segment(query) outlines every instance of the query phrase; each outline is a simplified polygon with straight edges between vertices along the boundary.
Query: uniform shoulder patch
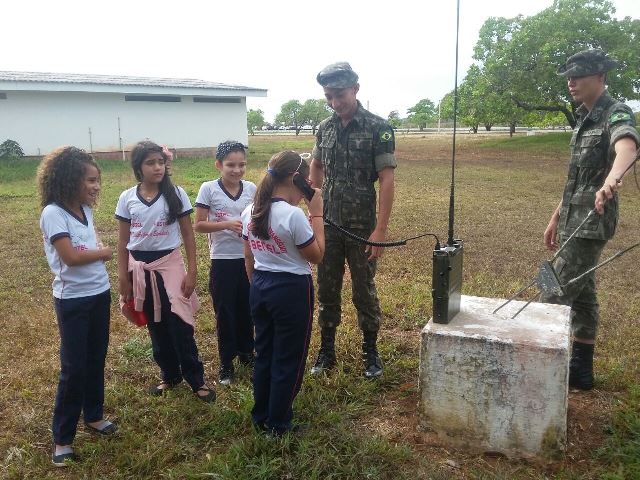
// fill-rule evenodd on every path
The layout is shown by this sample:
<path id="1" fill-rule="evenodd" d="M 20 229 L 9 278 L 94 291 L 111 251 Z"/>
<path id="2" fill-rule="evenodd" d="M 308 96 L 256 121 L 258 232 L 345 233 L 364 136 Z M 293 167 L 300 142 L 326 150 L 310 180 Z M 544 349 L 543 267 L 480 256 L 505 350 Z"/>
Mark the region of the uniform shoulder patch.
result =
<path id="1" fill-rule="evenodd" d="M 381 142 L 386 142 L 390 141 L 393 137 L 393 134 L 391 130 L 390 129 L 386 129 L 382 131 L 381 130 L 379 138 Z"/>
<path id="2" fill-rule="evenodd" d="M 627 112 L 615 112 L 610 116 L 609 121 L 611 124 L 623 121 L 628 121 L 632 119 L 632 115 Z"/>

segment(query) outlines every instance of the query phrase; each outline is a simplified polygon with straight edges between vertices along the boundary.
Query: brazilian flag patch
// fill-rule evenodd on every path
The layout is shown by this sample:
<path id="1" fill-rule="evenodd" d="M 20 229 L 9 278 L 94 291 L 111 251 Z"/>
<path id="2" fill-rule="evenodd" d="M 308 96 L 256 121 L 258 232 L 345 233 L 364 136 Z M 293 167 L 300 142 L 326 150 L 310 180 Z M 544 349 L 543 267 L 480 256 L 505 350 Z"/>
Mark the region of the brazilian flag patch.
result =
<path id="1" fill-rule="evenodd" d="M 629 113 L 625 112 L 614 112 L 610 117 L 609 121 L 611 124 L 623 121 L 627 121 L 631 120 L 631 116 Z"/>
<path id="2" fill-rule="evenodd" d="M 380 141 L 382 142 L 386 142 L 390 141 L 393 137 L 392 131 L 388 130 L 380 134 Z"/>

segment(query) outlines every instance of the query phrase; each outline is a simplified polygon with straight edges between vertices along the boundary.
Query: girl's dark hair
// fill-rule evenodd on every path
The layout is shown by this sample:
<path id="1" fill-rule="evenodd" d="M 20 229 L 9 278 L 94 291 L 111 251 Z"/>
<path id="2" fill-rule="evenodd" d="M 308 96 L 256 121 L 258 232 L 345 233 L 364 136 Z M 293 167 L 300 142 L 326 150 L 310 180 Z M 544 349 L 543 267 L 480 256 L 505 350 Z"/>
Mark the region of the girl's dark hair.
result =
<path id="1" fill-rule="evenodd" d="M 159 186 L 160 192 L 164 197 L 169 209 L 167 220 L 167 224 L 171 224 L 175 222 L 183 207 L 180 197 L 178 196 L 176 188 L 171 181 L 170 176 L 170 167 L 168 163 L 168 157 L 161 146 L 148 140 L 139 142 L 134 146 L 131 152 L 131 164 L 136 178 L 138 182 L 143 182 L 142 168 L 142 164 L 151 153 L 160 153 L 165 162 L 165 174 Z"/>
<path id="2" fill-rule="evenodd" d="M 248 147 L 241 143 L 237 141 L 233 140 L 228 140 L 219 144 L 216 151 L 216 159 L 222 163 L 228 154 L 234 152 L 242 152 L 246 157 L 246 150 Z"/>
<path id="3" fill-rule="evenodd" d="M 45 156 L 38 167 L 37 178 L 41 199 L 41 206 L 43 207 L 54 202 L 61 205 L 70 205 L 77 197 L 80 191 L 85 174 L 87 165 L 92 165 L 97 169 L 100 177 L 100 169 L 92 156 L 83 150 L 72 146 L 64 146 L 56 149 Z"/>
<path id="4" fill-rule="evenodd" d="M 300 154 L 294 151 L 284 151 L 274 154 L 268 163 L 267 174 L 262 180 L 258 186 L 256 191 L 251 219 L 251 230 L 253 234 L 260 239 L 267 240 L 270 238 L 269 231 L 269 218 L 271 206 L 271 200 L 275 187 L 285 182 L 296 172 L 306 178 L 309 174 L 309 166 L 307 162 L 301 158 Z"/>

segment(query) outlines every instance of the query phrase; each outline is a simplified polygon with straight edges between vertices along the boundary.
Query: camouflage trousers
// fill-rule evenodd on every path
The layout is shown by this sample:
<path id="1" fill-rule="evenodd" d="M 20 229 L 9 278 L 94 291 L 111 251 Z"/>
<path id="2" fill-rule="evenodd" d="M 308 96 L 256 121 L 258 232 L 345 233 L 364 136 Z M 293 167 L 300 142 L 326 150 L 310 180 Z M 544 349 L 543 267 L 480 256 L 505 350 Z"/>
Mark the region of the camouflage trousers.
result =
<path id="1" fill-rule="evenodd" d="M 560 296 L 542 294 L 540 301 L 544 303 L 564 304 L 571 307 L 572 329 L 574 337 L 595 340 L 599 319 L 599 306 L 597 297 L 594 271 L 577 282 L 565 288 L 566 295 Z M 561 284 L 565 284 L 570 280 L 580 275 L 594 266 L 598 263 L 602 250 L 608 241 L 577 238 L 573 238 L 554 263 L 553 267 L 557 274 Z M 561 245 L 568 238 L 564 235 L 561 239 Z"/>
<path id="2" fill-rule="evenodd" d="M 345 260 L 349 267 L 352 284 L 352 300 L 357 312 L 359 327 L 364 331 L 376 332 L 379 330 L 381 313 L 374 280 L 376 269 L 376 261 L 368 261 L 364 245 L 346 237 L 330 226 L 325 226 L 325 253 L 322 263 L 318 265 L 318 281 L 319 325 L 323 328 L 335 328 L 341 323 L 341 294 L 345 269 Z M 371 231 L 367 230 L 351 230 L 357 235 L 366 238 L 370 235 Z"/>

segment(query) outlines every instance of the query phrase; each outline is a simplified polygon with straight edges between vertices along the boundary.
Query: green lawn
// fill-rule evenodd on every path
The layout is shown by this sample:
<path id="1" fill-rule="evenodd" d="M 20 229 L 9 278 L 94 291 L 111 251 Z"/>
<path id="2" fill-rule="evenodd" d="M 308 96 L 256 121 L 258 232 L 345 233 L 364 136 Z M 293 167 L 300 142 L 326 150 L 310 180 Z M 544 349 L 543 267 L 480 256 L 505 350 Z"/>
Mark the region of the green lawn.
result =
<path id="1" fill-rule="evenodd" d="M 83 461 L 61 473 L 50 464 L 51 437 L 50 420 L 58 372 L 58 336 L 50 292 L 51 275 L 43 255 L 35 177 L 37 161 L 0 162 L 0 308 L 3 331 L 0 348 L 0 478 L 127 478 L 334 479 L 497 478 L 592 478 L 625 479 L 640 478 L 640 331 L 637 326 L 640 312 L 638 253 L 634 251 L 600 272 L 602 326 L 596 353 L 597 390 L 570 394 L 569 443 L 566 458 L 548 464 L 476 455 L 445 447 L 419 428 L 417 400 L 418 350 L 420 331 L 431 315 L 431 239 L 388 250 L 379 265 L 377 279 L 384 319 L 380 346 L 386 372 L 380 381 L 370 382 L 361 378 L 360 341 L 348 281 L 345 285 L 344 320 L 338 332 L 338 370 L 324 379 L 307 377 L 294 407 L 298 420 L 310 426 L 304 437 L 271 441 L 252 431 L 250 419 L 252 397 L 248 371 L 239 370 L 239 381 L 230 388 L 218 388 L 218 402 L 211 407 L 196 400 L 186 386 L 178 388 L 161 398 L 150 398 L 144 390 L 158 378 L 146 332 L 130 325 L 113 309 L 106 375 L 106 414 L 121 426 L 117 438 L 94 438 L 80 426 L 75 446 Z M 506 297 L 536 273 L 538 263 L 549 257 L 540 241 L 549 217 L 561 195 L 568 156 L 568 134 L 548 134 L 529 137 L 461 138 L 457 174 L 457 235 L 465 240 L 464 294 Z M 446 237 L 449 176 L 450 141 L 446 137 L 414 136 L 397 138 L 396 198 L 388 236 L 396 239 L 432 230 Z M 197 340 L 208 378 L 216 379 L 218 367 L 215 325 L 207 289 L 208 253 L 204 236 L 198 234 L 198 293 L 203 305 L 197 317 Z M 95 222 L 104 242 L 115 247 L 117 226 L 113 214 L 118 194 L 135 183 L 129 167 L 118 161 L 102 161 L 103 188 Z M 312 150 L 313 137 L 255 137 L 250 137 L 248 180 L 258 182 L 269 157 L 280 149 Z M 623 194 L 619 232 L 607 248 L 606 255 L 636 241 L 640 220 L 640 198 L 630 179 Z M 194 199 L 201 182 L 216 177 L 212 159 L 180 159 L 175 162 L 173 178 Z M 117 284 L 116 261 L 108 262 L 114 301 Z M 318 345 L 317 330 L 313 337 L 309 362 L 313 361 Z"/>

